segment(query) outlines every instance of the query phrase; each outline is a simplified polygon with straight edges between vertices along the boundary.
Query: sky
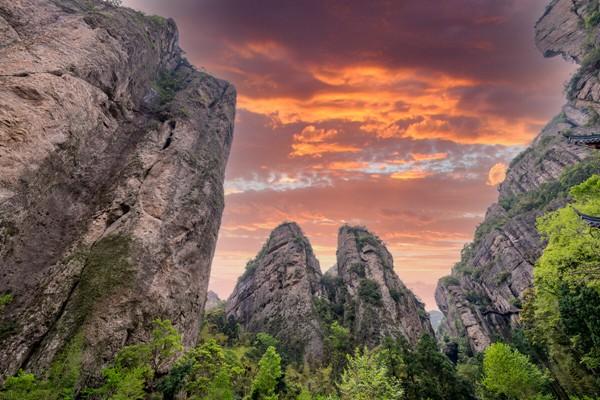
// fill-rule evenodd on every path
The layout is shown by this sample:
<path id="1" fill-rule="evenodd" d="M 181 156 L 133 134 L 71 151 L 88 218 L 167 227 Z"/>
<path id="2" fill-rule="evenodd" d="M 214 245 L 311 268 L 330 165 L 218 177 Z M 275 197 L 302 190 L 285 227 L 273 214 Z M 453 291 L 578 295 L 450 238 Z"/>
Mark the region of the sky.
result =
<path id="1" fill-rule="evenodd" d="M 506 166 L 559 110 L 564 100 L 563 87 L 574 67 L 559 59 L 544 59 L 535 48 L 533 27 L 548 1 L 544 0 L 261 0 L 126 0 L 124 4 L 145 12 L 174 18 L 179 28 L 181 45 L 191 63 L 235 84 L 238 94 L 235 135 L 227 170 L 225 211 L 211 274 L 210 289 L 227 299 L 247 261 L 255 256 L 273 228 L 283 221 L 297 221 L 311 242 L 324 272 L 335 264 L 338 227 L 345 223 L 364 225 L 384 240 L 394 257 L 395 269 L 401 278 L 426 304 L 427 309 L 437 309 L 433 296 L 437 280 L 448 273 L 497 195 L 497 186 L 504 178 Z"/>

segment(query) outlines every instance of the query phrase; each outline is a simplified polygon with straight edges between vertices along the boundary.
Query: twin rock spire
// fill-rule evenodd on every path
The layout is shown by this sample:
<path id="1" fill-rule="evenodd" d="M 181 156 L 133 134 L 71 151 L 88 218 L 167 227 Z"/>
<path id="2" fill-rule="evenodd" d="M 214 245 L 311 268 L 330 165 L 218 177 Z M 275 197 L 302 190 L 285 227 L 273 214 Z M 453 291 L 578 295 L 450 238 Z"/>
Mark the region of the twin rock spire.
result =
<path id="1" fill-rule="evenodd" d="M 323 275 L 309 241 L 296 223 L 284 223 L 275 229 L 258 255 L 248 263 L 245 273 L 240 278 L 226 305 L 226 314 L 231 316 L 249 332 L 266 332 L 279 339 L 297 360 L 304 360 L 312 364 L 323 361 L 325 339 L 329 325 L 336 321 L 349 329 L 353 344 L 373 346 L 378 344 L 386 337 L 404 337 L 413 344 L 424 334 L 434 335 L 424 306 L 408 288 L 402 283 L 393 269 L 393 258 L 381 240 L 364 228 L 347 226 L 340 227 L 338 239 L 337 264 Z"/>

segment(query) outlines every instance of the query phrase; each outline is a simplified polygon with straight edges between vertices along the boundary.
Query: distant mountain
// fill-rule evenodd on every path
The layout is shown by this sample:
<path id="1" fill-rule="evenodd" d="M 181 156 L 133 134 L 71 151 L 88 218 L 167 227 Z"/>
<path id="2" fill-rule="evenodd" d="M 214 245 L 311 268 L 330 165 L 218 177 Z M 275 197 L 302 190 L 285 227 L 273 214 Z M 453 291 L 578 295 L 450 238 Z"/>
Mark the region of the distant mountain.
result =
<path id="1" fill-rule="evenodd" d="M 441 325 L 443 317 L 443 313 L 437 310 L 432 310 L 428 312 L 431 324 L 432 327 L 434 331 L 437 331 L 438 327 Z"/>
<path id="2" fill-rule="evenodd" d="M 217 293 L 216 293 L 212 291 L 208 291 L 205 306 L 205 312 L 207 312 L 217 308 L 225 304 L 225 301 L 220 299 Z"/>

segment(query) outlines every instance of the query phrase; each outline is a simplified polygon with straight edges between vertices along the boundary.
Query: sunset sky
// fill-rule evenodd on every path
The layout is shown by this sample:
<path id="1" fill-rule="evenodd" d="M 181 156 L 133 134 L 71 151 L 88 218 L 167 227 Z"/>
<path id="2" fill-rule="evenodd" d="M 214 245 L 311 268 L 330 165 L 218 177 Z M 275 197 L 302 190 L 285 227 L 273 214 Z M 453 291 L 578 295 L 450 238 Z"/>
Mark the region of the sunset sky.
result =
<path id="1" fill-rule="evenodd" d="M 503 179 L 505 166 L 561 108 L 564 84 L 574 67 L 559 59 L 543 59 L 533 44 L 533 26 L 548 0 L 394 0 L 353 1 L 309 0 L 125 0 L 125 4 L 148 13 L 173 17 L 179 25 L 181 44 L 191 63 L 233 83 L 239 91 L 235 135 L 227 172 L 226 207 L 212 271 L 210 288 L 226 299 L 248 260 L 255 255 L 274 227 L 286 219 L 298 222 L 311 242 L 325 272 L 334 264 L 338 226 L 344 223 L 365 225 L 387 243 L 400 278 L 426 303 L 428 309 L 436 308 L 432 295 L 438 278 L 447 274 L 497 194 L 496 186 Z"/>

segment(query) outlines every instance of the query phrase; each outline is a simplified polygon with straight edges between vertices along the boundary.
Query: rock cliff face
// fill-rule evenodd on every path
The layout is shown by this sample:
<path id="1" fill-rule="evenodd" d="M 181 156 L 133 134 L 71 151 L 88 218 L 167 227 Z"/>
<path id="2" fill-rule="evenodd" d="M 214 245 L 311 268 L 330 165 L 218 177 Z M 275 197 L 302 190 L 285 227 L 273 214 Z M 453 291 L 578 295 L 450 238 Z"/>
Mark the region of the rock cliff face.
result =
<path id="1" fill-rule="evenodd" d="M 535 223 L 538 216 L 565 204 L 569 187 L 584 180 L 592 174 L 600 172 L 600 161 L 591 149 L 568 143 L 563 134 L 582 135 L 597 133 L 600 113 L 600 82 L 598 78 L 600 52 L 597 47 L 600 15 L 596 1 L 553 0 L 536 26 L 536 40 L 538 48 L 547 56 L 561 55 L 583 65 L 567 88 L 568 103 L 563 107 L 563 112 L 547 125 L 526 151 L 515 158 L 509 168 L 506 179 L 499 189 L 499 202 L 489 208 L 484 221 L 477 229 L 474 242 L 463 249 L 462 259 L 454 268 L 451 276 L 441 279 L 436 290 L 436 300 L 445 317 L 442 329 L 448 335 L 457 337 L 466 336 L 473 350 L 481 351 L 496 337 L 510 338 L 512 329 L 518 326 L 518 318 L 524 293 L 532 284 L 532 268 L 543 249 L 543 244 L 536 230 Z"/>
<path id="2" fill-rule="evenodd" d="M 101 1 L 67 0 L 0 0 L 0 293 L 10 293 L 13 299 L 0 315 L 0 376 L 14 373 L 20 368 L 41 372 L 71 343 L 76 343 L 83 361 L 82 372 L 92 375 L 125 344 L 147 339 L 152 319 L 169 318 L 182 333 L 186 345 L 194 344 L 205 302 L 209 273 L 223 207 L 223 176 L 232 138 L 236 92 L 230 84 L 197 71 L 185 61 L 177 44 L 177 28 L 172 21 L 105 4 Z"/>
<path id="3" fill-rule="evenodd" d="M 323 356 L 323 332 L 319 316 L 313 303 L 314 299 L 322 296 L 320 264 L 314 256 L 310 243 L 296 223 L 284 223 L 275 229 L 264 246 L 255 259 L 249 262 L 234 291 L 228 300 L 226 307 L 226 315 L 234 317 L 248 332 L 265 332 L 271 334 L 285 344 L 286 349 L 299 360 L 303 358 L 310 363 L 319 362 Z"/>
<path id="4" fill-rule="evenodd" d="M 338 240 L 337 263 L 327 274 L 333 284 L 327 291 L 330 301 L 343 307 L 343 317 L 344 325 L 348 326 L 356 343 L 376 346 L 385 337 L 404 337 L 414 344 L 424 334 L 434 335 L 429 319 L 423 305 L 401 281 L 393 269 L 393 258 L 381 240 L 363 227 L 344 226 L 339 230 Z"/>
<path id="5" fill-rule="evenodd" d="M 380 240 L 363 228 L 343 226 L 340 230 L 338 241 L 338 263 L 323 277 L 309 242 L 295 223 L 285 223 L 275 229 L 256 258 L 249 262 L 226 306 L 226 314 L 233 317 L 247 332 L 266 332 L 279 339 L 298 361 L 304 360 L 313 365 L 325 360 L 328 324 L 337 321 L 350 330 L 353 342 L 358 346 L 364 345 L 373 346 L 379 344 L 384 337 L 405 337 L 414 344 L 423 334 L 433 335 L 428 316 L 420 302 L 404 285 L 393 270 L 393 258 Z"/>

